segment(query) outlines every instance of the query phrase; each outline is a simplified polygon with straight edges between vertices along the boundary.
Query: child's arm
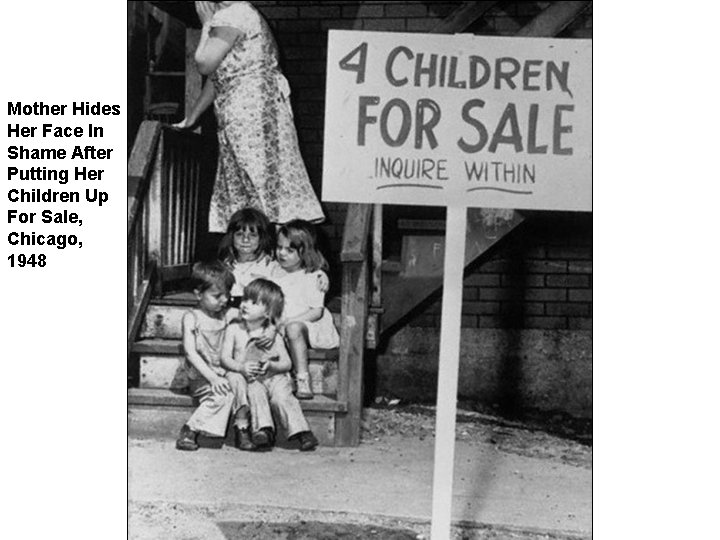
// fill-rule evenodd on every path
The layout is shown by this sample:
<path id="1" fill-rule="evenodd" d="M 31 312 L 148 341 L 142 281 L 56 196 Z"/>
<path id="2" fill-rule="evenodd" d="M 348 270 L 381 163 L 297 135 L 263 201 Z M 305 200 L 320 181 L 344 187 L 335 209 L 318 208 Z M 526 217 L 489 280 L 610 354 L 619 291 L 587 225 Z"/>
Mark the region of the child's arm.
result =
<path id="1" fill-rule="evenodd" d="M 235 358 L 235 351 L 241 348 L 236 346 L 240 333 L 240 326 L 237 324 L 231 324 L 225 337 L 221 354 L 221 365 L 231 371 L 240 373 L 249 381 L 254 380 L 254 373 L 249 362 L 246 361 L 245 355 L 241 353 L 239 358 Z"/>
<path id="2" fill-rule="evenodd" d="M 230 371 L 238 372 L 242 372 L 242 361 L 234 358 L 234 350 L 239 328 L 237 324 L 230 324 L 227 330 L 223 343 L 221 353 L 221 365 Z"/>
<path id="3" fill-rule="evenodd" d="M 277 339 L 271 353 L 277 353 L 277 357 L 267 363 L 267 374 L 278 374 L 287 372 L 292 369 L 292 361 L 283 340 Z"/>
<path id="4" fill-rule="evenodd" d="M 275 340 L 278 330 L 276 326 L 271 324 L 264 330 L 262 335 L 256 339 L 256 343 L 259 348 L 267 350 L 271 347 Z"/>
<path id="5" fill-rule="evenodd" d="M 211 385 L 213 391 L 224 394 L 231 390 L 229 383 L 225 378 L 220 376 L 212 370 L 201 356 L 197 353 L 196 338 L 193 331 L 196 324 L 195 315 L 189 311 L 184 314 L 182 319 L 183 341 L 183 345 L 187 359 L 190 363 Z"/>

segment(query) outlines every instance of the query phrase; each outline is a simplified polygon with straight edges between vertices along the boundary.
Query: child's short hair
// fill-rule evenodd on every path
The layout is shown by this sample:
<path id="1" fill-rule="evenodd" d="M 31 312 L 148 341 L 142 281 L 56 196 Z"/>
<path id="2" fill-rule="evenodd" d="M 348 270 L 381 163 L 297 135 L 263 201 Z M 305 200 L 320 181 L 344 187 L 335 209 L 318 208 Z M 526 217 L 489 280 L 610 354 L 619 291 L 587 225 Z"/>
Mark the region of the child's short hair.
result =
<path id="1" fill-rule="evenodd" d="M 219 261 L 212 262 L 198 262 L 193 265 L 191 278 L 193 289 L 202 293 L 216 285 L 221 291 L 229 292 L 235 283 L 235 279 L 233 275 L 224 264 Z"/>
<path id="2" fill-rule="evenodd" d="M 243 299 L 247 299 L 253 302 L 263 304 L 267 309 L 270 320 L 274 323 L 279 320 L 284 309 L 284 295 L 280 286 L 269 280 L 262 278 L 257 278 L 244 287 Z"/>
<path id="3" fill-rule="evenodd" d="M 325 258 L 317 247 L 317 241 L 314 226 L 310 223 L 303 220 L 297 219 L 291 221 L 280 227 L 277 234 L 285 236 L 293 248 L 297 250 L 300 258 L 302 267 L 308 272 L 313 272 L 319 270 L 328 270 L 328 264 Z"/>
<path id="4" fill-rule="evenodd" d="M 218 249 L 218 255 L 220 260 L 226 263 L 234 263 L 237 257 L 233 243 L 233 236 L 238 231 L 246 228 L 256 231 L 259 237 L 258 256 L 264 254 L 271 255 L 274 247 L 274 228 L 265 214 L 257 209 L 250 207 L 246 207 L 234 213 L 231 217 L 228 224 L 227 230 L 220 243 Z"/>

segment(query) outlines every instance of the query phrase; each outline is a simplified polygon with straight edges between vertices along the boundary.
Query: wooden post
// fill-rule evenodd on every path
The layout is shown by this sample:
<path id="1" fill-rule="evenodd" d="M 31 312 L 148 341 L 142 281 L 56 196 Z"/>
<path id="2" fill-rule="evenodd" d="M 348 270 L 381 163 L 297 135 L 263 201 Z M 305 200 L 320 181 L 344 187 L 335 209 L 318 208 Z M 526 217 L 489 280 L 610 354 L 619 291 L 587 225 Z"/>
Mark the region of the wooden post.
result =
<path id="1" fill-rule="evenodd" d="M 195 52 L 200 41 L 201 33 L 199 29 L 188 28 L 186 32 L 185 57 L 185 117 L 187 117 L 191 109 L 200 95 L 202 88 L 202 77 L 197 68 L 194 58 Z"/>
<path id="2" fill-rule="evenodd" d="M 369 271 L 367 259 L 367 241 L 370 225 L 370 205 L 362 204 L 351 204 L 348 208 L 344 230 L 341 260 L 343 264 L 340 342 L 338 364 L 339 378 L 338 401 L 347 402 L 347 413 L 336 418 L 335 442 L 337 446 L 355 446 L 359 445 L 363 390 L 363 372 L 366 324 L 369 300 Z"/>
<path id="3" fill-rule="evenodd" d="M 163 233 L 163 194 L 164 188 L 162 179 L 163 171 L 164 137 L 161 131 L 157 145 L 147 201 L 148 229 L 147 246 L 149 258 L 155 260 L 161 267 L 165 248 Z"/>
<path id="4" fill-rule="evenodd" d="M 372 296 L 371 305 L 376 308 L 380 308 L 382 301 L 382 275 L 383 243 L 383 204 L 375 204 L 373 207 L 373 225 L 372 232 L 373 245 L 372 256 Z"/>
<path id="5" fill-rule="evenodd" d="M 360 426 L 362 410 L 363 384 L 363 367 L 365 340 L 365 322 L 367 318 L 368 290 L 368 268 L 367 261 L 345 263 L 343 270 L 342 297 L 342 312 L 345 316 L 341 330 L 341 345 L 339 353 L 339 382 L 338 395 L 339 401 L 347 401 L 347 413 L 336 420 L 336 446 L 358 446 L 360 438 Z"/>
<path id="6" fill-rule="evenodd" d="M 525 37 L 550 37 L 555 36 L 563 30 L 585 10 L 590 7 L 591 1 L 559 1 L 553 3 L 517 32 L 516 36 Z"/>
<path id="7" fill-rule="evenodd" d="M 431 537 L 434 540 L 449 538 L 451 520 L 456 416 L 462 301 L 465 246 L 465 233 L 467 226 L 467 208 L 449 206 L 447 210 L 446 241 L 444 265 L 438 379 L 435 437 Z"/>

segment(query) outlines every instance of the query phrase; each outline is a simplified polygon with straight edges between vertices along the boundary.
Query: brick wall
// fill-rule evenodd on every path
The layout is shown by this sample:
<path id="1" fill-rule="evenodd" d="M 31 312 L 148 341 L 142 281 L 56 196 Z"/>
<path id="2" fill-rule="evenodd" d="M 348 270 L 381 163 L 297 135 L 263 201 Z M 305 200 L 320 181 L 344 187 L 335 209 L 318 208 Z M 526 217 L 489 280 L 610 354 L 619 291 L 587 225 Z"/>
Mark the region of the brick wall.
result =
<path id="1" fill-rule="evenodd" d="M 536 213 L 493 252 L 489 261 L 471 271 L 465 281 L 463 304 L 463 326 L 469 328 L 590 329 L 592 324 L 592 222 L 589 214 Z M 463 2 L 375 1 L 254 1 L 254 5 L 262 12 L 272 27 L 281 52 L 282 67 L 291 84 L 293 108 L 302 152 L 315 188 L 319 192 L 321 187 L 327 30 L 332 29 L 356 29 L 413 32 L 427 32 Z M 551 2 L 500 2 L 468 31 L 485 35 L 513 35 Z M 328 219 L 322 231 L 330 262 L 336 270 L 346 205 L 324 203 Z M 408 320 L 410 326 L 439 327 L 440 300 L 430 299 L 424 309 Z M 592 13 L 591 8 L 562 33 L 562 37 L 592 37 Z"/>
<path id="2" fill-rule="evenodd" d="M 590 214 L 556 213 L 534 213 L 515 231 L 501 242 L 477 268 L 470 268 L 464 281 L 462 323 L 465 328 L 592 330 L 592 220 Z M 413 327 L 440 327 L 441 302 L 439 294 L 427 301 L 421 310 L 407 321 Z"/>

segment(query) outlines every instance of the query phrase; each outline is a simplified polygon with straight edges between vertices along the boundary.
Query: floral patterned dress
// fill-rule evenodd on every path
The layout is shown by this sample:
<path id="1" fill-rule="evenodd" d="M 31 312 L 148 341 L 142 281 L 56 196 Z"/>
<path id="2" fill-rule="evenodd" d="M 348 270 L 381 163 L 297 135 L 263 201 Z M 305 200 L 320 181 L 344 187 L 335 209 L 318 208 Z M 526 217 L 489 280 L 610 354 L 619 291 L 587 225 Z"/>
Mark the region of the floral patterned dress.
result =
<path id="1" fill-rule="evenodd" d="M 278 68 L 277 47 L 266 21 L 248 2 L 238 2 L 216 12 L 209 23 L 211 27 L 232 27 L 240 30 L 241 34 L 212 76 L 216 92 L 214 105 L 218 124 L 219 157 L 217 174 L 210 207 L 209 227 L 211 232 L 225 232 L 230 216 L 239 209 L 250 206 L 263 211 L 272 222 L 281 223 L 297 218 L 317 223 L 325 219 L 320 204 L 312 187 L 300 153 L 289 100 L 290 89 L 287 81 Z"/>

